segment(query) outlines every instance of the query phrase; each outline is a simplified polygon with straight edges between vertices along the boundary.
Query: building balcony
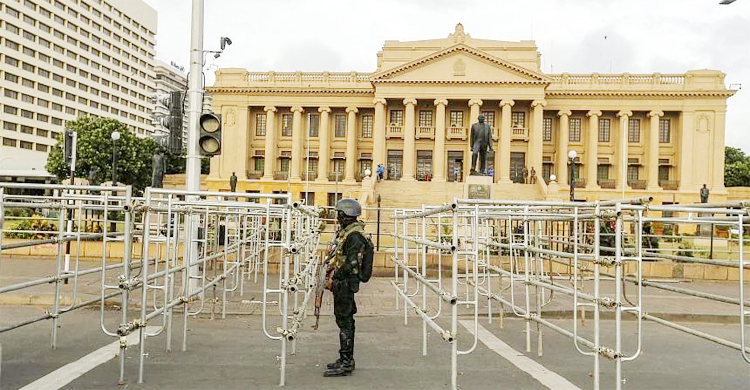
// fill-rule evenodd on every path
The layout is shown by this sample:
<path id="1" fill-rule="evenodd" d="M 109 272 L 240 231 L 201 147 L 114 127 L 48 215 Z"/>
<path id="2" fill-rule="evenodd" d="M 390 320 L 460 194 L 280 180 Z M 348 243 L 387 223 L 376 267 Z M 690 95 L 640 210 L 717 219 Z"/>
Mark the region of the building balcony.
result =
<path id="1" fill-rule="evenodd" d="M 310 172 L 303 172 L 302 175 L 302 180 L 307 181 L 312 181 L 317 179 L 318 175 L 317 171 L 312 171 Z"/>
<path id="2" fill-rule="evenodd" d="M 451 126 L 446 129 L 446 137 L 449 139 L 459 139 L 466 140 L 467 138 L 467 130 L 465 127 L 461 127 Z"/>
<path id="3" fill-rule="evenodd" d="M 420 139 L 420 138 L 425 139 L 434 139 L 435 135 L 435 128 L 430 126 L 417 126 L 416 131 L 415 138 Z"/>
<path id="4" fill-rule="evenodd" d="M 573 184 L 574 188 L 585 188 L 587 183 L 585 178 L 578 178 L 573 181 Z"/>
<path id="5" fill-rule="evenodd" d="M 528 140 L 528 128 L 514 127 L 516 128 L 512 128 L 511 135 L 512 135 L 511 139 L 514 140 Z"/>
<path id="6" fill-rule="evenodd" d="M 634 181 L 628 181 L 628 185 L 633 189 L 638 189 L 645 190 L 647 187 L 647 181 L 643 180 L 636 180 Z"/>
<path id="7" fill-rule="evenodd" d="M 679 189 L 680 181 L 676 180 L 660 180 L 659 182 L 659 186 L 664 190 L 677 190 Z"/>
<path id="8" fill-rule="evenodd" d="M 616 180 L 603 179 L 602 180 L 598 180 L 598 183 L 601 189 L 616 189 Z"/>
<path id="9" fill-rule="evenodd" d="M 285 171 L 275 171 L 273 175 L 273 179 L 276 180 L 280 180 L 284 181 L 288 180 L 289 176 L 289 172 Z"/>
<path id="10" fill-rule="evenodd" d="M 403 132 L 403 126 L 391 124 L 386 127 L 386 138 L 390 138 L 395 137 L 403 138 L 404 133 Z"/>
<path id="11" fill-rule="evenodd" d="M 253 180 L 257 180 L 261 178 L 263 176 L 264 172 L 262 171 L 248 171 L 247 174 L 247 178 Z"/>
<path id="12" fill-rule="evenodd" d="M 344 177 L 344 172 L 337 172 L 333 171 L 335 172 L 329 172 L 328 175 L 328 180 L 331 181 L 342 181 Z"/>

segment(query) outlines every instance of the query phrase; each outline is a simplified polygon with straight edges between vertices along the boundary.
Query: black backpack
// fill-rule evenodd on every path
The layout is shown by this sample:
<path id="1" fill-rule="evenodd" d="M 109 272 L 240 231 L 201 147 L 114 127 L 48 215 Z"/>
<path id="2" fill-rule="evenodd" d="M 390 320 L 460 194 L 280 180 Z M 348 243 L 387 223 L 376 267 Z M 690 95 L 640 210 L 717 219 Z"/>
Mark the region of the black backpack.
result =
<path id="1" fill-rule="evenodd" d="M 372 275 L 374 255 L 374 246 L 370 237 L 362 235 L 365 239 L 365 245 L 364 249 L 359 258 L 359 270 L 358 275 L 361 282 L 368 282 Z"/>

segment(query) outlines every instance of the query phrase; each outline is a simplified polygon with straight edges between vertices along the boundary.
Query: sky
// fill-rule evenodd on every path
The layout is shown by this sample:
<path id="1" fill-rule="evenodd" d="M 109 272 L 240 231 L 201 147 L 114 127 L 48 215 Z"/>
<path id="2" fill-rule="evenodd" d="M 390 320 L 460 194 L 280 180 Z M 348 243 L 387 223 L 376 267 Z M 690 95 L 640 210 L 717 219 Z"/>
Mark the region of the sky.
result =
<path id="1" fill-rule="evenodd" d="M 255 71 L 346 71 L 373 72 L 376 66 L 376 55 L 387 39 L 404 41 L 443 38 L 453 32 L 457 23 L 462 23 L 466 33 L 475 38 L 508 41 L 535 40 L 542 55 L 542 71 L 546 73 L 681 73 L 696 69 L 714 69 L 726 73 L 725 86 L 741 90 L 728 100 L 726 132 L 726 145 L 740 148 L 750 155 L 750 121 L 744 116 L 750 108 L 750 0 L 739 0 L 729 5 L 720 5 L 718 0 L 371 0 L 205 0 L 204 50 L 217 50 L 222 36 L 231 37 L 232 43 L 217 60 L 208 55 L 205 73 L 207 86 L 213 84 L 213 72 L 219 68 L 237 67 Z M 168 63 L 173 62 L 188 68 L 192 0 L 143 0 L 158 12 L 157 58 Z"/>

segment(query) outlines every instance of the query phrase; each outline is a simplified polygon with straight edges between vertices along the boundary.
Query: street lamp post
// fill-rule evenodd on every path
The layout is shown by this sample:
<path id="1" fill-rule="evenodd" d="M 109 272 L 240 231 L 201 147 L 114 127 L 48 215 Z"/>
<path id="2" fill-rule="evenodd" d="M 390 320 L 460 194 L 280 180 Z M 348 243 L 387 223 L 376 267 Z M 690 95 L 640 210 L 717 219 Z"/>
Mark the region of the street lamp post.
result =
<path id="1" fill-rule="evenodd" d="M 117 186 L 117 142 L 120 138 L 121 134 L 116 130 L 111 133 L 111 139 L 113 140 L 112 167 L 112 186 L 115 187 Z M 116 232 L 116 223 L 114 220 L 115 213 L 111 213 L 112 220 L 110 223 L 110 232 L 112 233 Z M 116 188 L 113 188 L 114 192 L 113 193 L 116 197 Z"/>
<path id="2" fill-rule="evenodd" d="M 577 153 L 575 150 L 571 150 L 568 152 L 569 162 L 569 173 L 570 195 L 570 200 L 571 202 L 575 201 L 575 169 Z"/>

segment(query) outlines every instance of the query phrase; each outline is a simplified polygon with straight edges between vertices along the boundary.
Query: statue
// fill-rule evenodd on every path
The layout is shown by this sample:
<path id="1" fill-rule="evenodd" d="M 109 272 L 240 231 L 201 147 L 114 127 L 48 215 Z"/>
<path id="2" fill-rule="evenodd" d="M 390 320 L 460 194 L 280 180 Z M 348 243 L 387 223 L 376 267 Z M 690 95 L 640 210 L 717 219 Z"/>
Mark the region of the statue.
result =
<path id="1" fill-rule="evenodd" d="M 99 168 L 96 166 L 92 166 L 89 170 L 88 177 L 89 185 L 95 186 L 100 184 L 98 180 L 99 178 Z"/>
<path id="2" fill-rule="evenodd" d="M 709 194 L 709 190 L 707 189 L 706 184 L 703 184 L 703 186 L 700 190 L 700 195 L 701 203 L 707 203 L 708 201 Z"/>
<path id="3" fill-rule="evenodd" d="M 471 170 L 471 174 L 476 174 L 476 170 L 477 156 L 480 160 L 480 174 L 486 174 L 486 155 L 487 151 L 492 151 L 491 129 L 489 125 L 483 121 L 485 120 L 484 115 L 478 115 L 478 123 L 474 123 L 471 128 L 472 161 Z"/>
<path id="4" fill-rule="evenodd" d="M 237 182 L 238 179 L 234 171 L 230 177 L 230 192 L 236 192 Z"/>
<path id="5" fill-rule="evenodd" d="M 163 180 L 165 169 L 165 164 L 164 157 L 163 153 L 159 152 L 153 155 L 152 162 L 152 188 L 162 188 L 163 184 Z"/>

